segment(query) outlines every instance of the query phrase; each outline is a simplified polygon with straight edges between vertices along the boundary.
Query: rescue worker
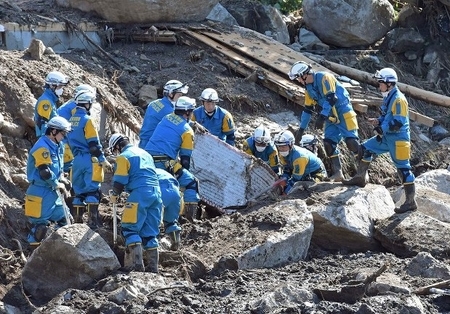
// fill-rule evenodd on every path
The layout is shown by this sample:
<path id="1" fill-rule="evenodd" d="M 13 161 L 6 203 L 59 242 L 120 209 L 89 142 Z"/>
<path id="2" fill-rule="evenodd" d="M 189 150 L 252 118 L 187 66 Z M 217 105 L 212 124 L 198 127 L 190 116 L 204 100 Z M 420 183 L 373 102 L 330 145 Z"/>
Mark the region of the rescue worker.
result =
<path id="1" fill-rule="evenodd" d="M 212 134 L 232 146 L 235 146 L 235 125 L 231 114 L 226 110 L 217 105 L 220 100 L 217 91 L 211 88 L 206 88 L 201 94 L 200 99 L 202 103 L 202 106 L 194 109 L 191 119 L 197 122 Z"/>
<path id="2" fill-rule="evenodd" d="M 88 91 L 96 93 L 95 88 L 94 88 L 87 84 L 79 84 L 75 89 L 73 93 L 73 97 L 62 105 L 57 109 L 57 115 L 61 116 L 67 120 L 69 120 L 75 111 L 76 106 L 75 97 L 82 91 Z M 73 164 L 73 158 L 74 160 L 73 154 L 66 138 L 65 143 L 64 156 L 64 172 L 69 173 Z"/>
<path id="3" fill-rule="evenodd" d="M 378 82 L 380 91 L 383 96 L 383 102 L 381 108 L 381 115 L 377 118 L 370 118 L 369 120 L 374 126 L 374 131 L 376 135 L 366 141 L 361 145 L 362 151 L 357 173 L 352 179 L 342 181 L 346 185 L 355 185 L 363 187 L 368 183 L 368 168 L 374 156 L 389 152 L 391 158 L 401 179 L 405 192 L 406 200 L 400 207 L 395 209 L 395 213 L 403 213 L 409 211 L 413 211 L 417 209 L 417 204 L 415 198 L 415 175 L 411 172 L 410 157 L 410 151 L 411 147 L 410 140 L 409 113 L 408 103 L 405 97 L 397 87 L 398 77 L 396 72 L 391 68 L 383 68 L 375 73 L 374 77 Z"/>
<path id="4" fill-rule="evenodd" d="M 189 87 L 181 82 L 177 80 L 170 80 L 163 86 L 163 98 L 159 99 L 153 101 L 148 104 L 139 136 L 140 140 L 139 147 L 145 149 L 146 145 L 150 139 L 157 125 L 162 119 L 165 115 L 172 113 L 174 110 L 174 106 L 179 97 L 188 93 Z"/>
<path id="5" fill-rule="evenodd" d="M 279 163 L 278 152 L 276 147 L 272 142 L 270 133 L 264 126 L 260 125 L 254 131 L 253 135 L 245 140 L 243 144 L 243 151 L 250 155 L 252 155 L 262 160 L 271 167 L 274 172 L 278 174 L 279 172 Z"/>
<path id="6" fill-rule="evenodd" d="M 301 138 L 299 145 L 299 146 L 307 149 L 314 153 L 317 157 L 318 153 L 318 149 L 317 145 L 318 140 L 316 136 L 311 134 L 304 134 Z"/>
<path id="7" fill-rule="evenodd" d="M 45 89 L 43 93 L 37 100 L 34 110 L 34 118 L 36 135 L 39 139 L 39 137 L 45 134 L 46 127 L 49 120 L 57 115 L 57 109 L 56 104 L 59 98 L 63 93 L 63 88 L 69 83 L 69 79 L 65 75 L 57 71 L 53 71 L 48 73 L 45 79 Z"/>
<path id="8" fill-rule="evenodd" d="M 194 143 L 194 131 L 188 123 L 196 104 L 194 99 L 183 96 L 176 101 L 174 112 L 164 117 L 156 128 L 152 136 L 145 149 L 149 153 L 153 156 L 157 168 L 164 169 L 173 175 L 178 181 L 184 193 L 183 197 L 184 201 L 184 215 L 188 220 L 193 221 L 198 218 L 198 203 L 200 200 L 198 192 L 198 181 L 189 170 L 191 157 Z"/>
<path id="9" fill-rule="evenodd" d="M 156 168 L 156 172 L 158 176 L 159 185 L 161 190 L 163 205 L 163 221 L 165 233 L 169 236 L 171 243 L 170 249 L 174 251 L 178 251 L 181 242 L 180 238 L 181 228 L 178 222 L 179 216 L 181 210 L 182 202 L 178 181 L 170 173 L 163 169 Z"/>
<path id="10" fill-rule="evenodd" d="M 58 115 L 63 117 L 67 120 L 69 120 L 76 110 L 76 104 L 75 99 L 78 94 L 82 91 L 87 91 L 96 94 L 96 89 L 88 84 L 80 84 L 75 88 L 73 93 L 73 97 L 59 107 L 58 106 L 57 113 Z"/>
<path id="11" fill-rule="evenodd" d="M 323 181 L 327 176 L 324 164 L 320 158 L 306 148 L 299 147 L 294 145 L 295 138 L 291 131 L 282 131 L 274 137 L 274 142 L 277 147 L 280 158 L 280 161 L 283 168 L 282 178 L 286 178 L 287 185 L 284 189 L 284 193 L 288 193 L 296 181 Z"/>
<path id="12" fill-rule="evenodd" d="M 46 125 L 45 136 L 40 137 L 31 149 L 29 153 L 27 164 L 27 178 L 30 183 L 26 193 L 25 202 L 25 215 L 28 217 L 31 224 L 31 229 L 27 240 L 32 247 L 38 246 L 42 240 L 46 237 L 50 222 L 55 222 L 59 226 L 63 226 L 67 224 L 65 211 L 62 201 L 57 192 L 57 188 L 64 194 L 68 193 L 66 187 L 67 181 L 64 177 L 63 168 L 63 154 L 64 147 L 62 143 L 64 139 L 71 130 L 71 126 L 69 122 L 63 118 L 57 116 L 50 119 Z"/>
<path id="13" fill-rule="evenodd" d="M 310 121 L 314 106 L 317 105 L 321 108 L 320 113 L 317 117 L 314 127 L 316 129 L 322 130 L 325 124 L 324 137 L 324 146 L 326 154 L 331 159 L 332 176 L 328 179 L 338 182 L 343 180 L 342 166 L 340 162 L 338 144 L 343 138 L 349 150 L 357 157 L 359 151 L 358 126 L 356 115 L 350 102 L 350 97 L 348 92 L 343 86 L 331 73 L 320 71 L 314 71 L 310 65 L 302 61 L 298 61 L 292 66 L 288 74 L 290 79 L 299 82 L 305 89 L 305 106 L 300 118 L 300 127 L 296 135 L 296 143 L 299 142 Z"/>
<path id="14" fill-rule="evenodd" d="M 90 115 L 90 109 L 96 98 L 96 94 L 88 91 L 84 92 L 82 90 L 76 98 L 76 109 L 69 121 L 71 123 L 73 131 L 68 135 L 69 145 L 72 150 L 74 157 L 72 172 L 72 178 L 73 188 L 75 195 L 73 202 L 74 218 L 75 222 L 81 223 L 84 212 L 87 210 L 89 214 L 88 225 L 93 229 L 98 228 L 101 224 L 98 209 L 101 196 L 100 186 L 104 178 L 104 170 L 110 171 L 112 167 L 106 159 L 102 149 L 98 133 L 94 125 L 93 119 Z"/>
<path id="15" fill-rule="evenodd" d="M 147 271 L 157 273 L 159 257 L 157 237 L 159 233 L 159 225 L 161 220 L 162 206 L 161 192 L 158 181 L 155 165 L 152 157 L 143 150 L 130 144 L 128 137 L 118 133 L 114 133 L 109 140 L 109 148 L 115 154 L 119 154 L 116 159 L 115 170 L 113 178 L 113 187 L 110 196 L 112 203 L 116 203 L 120 195 L 124 190 L 128 192 L 127 203 L 123 212 L 121 221 L 122 233 L 125 239 L 126 251 L 127 256 L 124 260 L 132 260 L 129 270 L 134 270 L 143 272 L 145 270 L 144 259 L 144 255 L 147 262 Z"/>

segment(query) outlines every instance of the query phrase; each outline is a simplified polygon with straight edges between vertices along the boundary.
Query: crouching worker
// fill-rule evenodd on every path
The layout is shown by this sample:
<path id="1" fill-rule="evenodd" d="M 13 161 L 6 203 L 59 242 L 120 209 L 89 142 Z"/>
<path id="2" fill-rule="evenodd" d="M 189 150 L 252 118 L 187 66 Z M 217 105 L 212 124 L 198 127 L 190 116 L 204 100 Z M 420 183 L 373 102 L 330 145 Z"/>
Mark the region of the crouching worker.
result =
<path id="1" fill-rule="evenodd" d="M 324 164 L 319 157 L 309 150 L 305 148 L 296 146 L 294 145 L 295 139 L 294 135 L 289 131 L 283 131 L 275 136 L 274 141 L 279 153 L 281 165 L 283 166 L 283 174 L 280 176 L 286 178 L 287 184 L 284 189 L 284 193 L 288 193 L 292 188 L 295 182 L 300 181 L 323 181 L 327 176 Z"/>
<path id="2" fill-rule="evenodd" d="M 113 178 L 113 186 L 110 197 L 112 204 L 116 203 L 122 191 L 126 190 L 129 194 L 126 205 L 123 212 L 121 221 L 123 238 L 125 238 L 126 251 L 125 260 L 130 260 L 132 265 L 124 265 L 128 270 L 145 271 L 157 273 L 159 257 L 157 237 L 159 233 L 159 225 L 161 220 L 162 206 L 161 192 L 153 159 L 148 153 L 141 149 L 132 145 L 127 137 L 118 133 L 114 133 L 109 140 L 109 148 L 115 155 L 119 154 L 116 159 L 115 171 Z M 148 264 L 144 266 L 144 257 Z"/>
<path id="3" fill-rule="evenodd" d="M 264 126 L 260 125 L 254 131 L 253 136 L 247 138 L 243 145 L 243 151 L 260 159 L 270 166 L 273 171 L 278 174 L 279 172 L 279 162 L 278 153 L 276 148 L 272 141 L 270 133 Z"/>
<path id="4" fill-rule="evenodd" d="M 165 233 L 169 236 L 171 243 L 170 249 L 174 251 L 178 251 L 180 244 L 180 238 L 181 228 L 178 222 L 180 212 L 182 203 L 182 199 L 178 181 L 168 172 L 162 169 L 156 168 L 156 172 L 158 176 L 159 184 L 161 190 L 163 205 L 163 221 Z"/>
<path id="5" fill-rule="evenodd" d="M 25 214 L 29 219 L 32 226 L 27 239 L 32 249 L 37 247 L 46 236 L 50 222 L 55 222 L 58 228 L 67 224 L 66 215 L 62 200 L 57 191 L 59 189 L 62 194 L 68 194 L 64 182 L 63 162 L 64 148 L 63 142 L 68 132 L 71 132 L 71 125 L 66 119 L 57 116 L 49 120 L 44 136 L 40 137 L 32 148 L 29 153 L 27 164 L 27 178 L 30 183 L 26 193 L 25 202 Z"/>

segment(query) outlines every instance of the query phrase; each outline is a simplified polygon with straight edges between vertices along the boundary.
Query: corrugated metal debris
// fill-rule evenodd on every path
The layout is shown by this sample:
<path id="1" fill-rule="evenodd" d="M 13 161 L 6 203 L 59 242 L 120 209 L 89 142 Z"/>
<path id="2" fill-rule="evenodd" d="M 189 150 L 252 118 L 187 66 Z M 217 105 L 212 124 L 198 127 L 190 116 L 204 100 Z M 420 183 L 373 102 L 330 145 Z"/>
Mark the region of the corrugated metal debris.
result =
<path id="1" fill-rule="evenodd" d="M 199 181 L 199 193 L 202 200 L 209 205 L 220 210 L 227 208 L 246 206 L 248 201 L 273 184 L 278 177 L 267 164 L 229 145 L 212 135 L 208 134 L 196 134 L 193 154 L 191 160 L 191 172 L 196 176 Z"/>

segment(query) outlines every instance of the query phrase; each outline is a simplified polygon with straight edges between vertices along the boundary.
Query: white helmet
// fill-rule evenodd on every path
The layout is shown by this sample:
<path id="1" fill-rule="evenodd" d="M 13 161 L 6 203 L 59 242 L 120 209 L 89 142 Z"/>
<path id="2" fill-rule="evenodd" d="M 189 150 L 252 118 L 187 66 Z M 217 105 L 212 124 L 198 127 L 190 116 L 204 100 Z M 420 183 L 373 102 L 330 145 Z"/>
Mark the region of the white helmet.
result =
<path id="1" fill-rule="evenodd" d="M 216 103 L 220 101 L 220 99 L 216 90 L 211 88 L 207 88 L 203 90 L 201 94 L 200 99 L 203 101 L 213 102 Z"/>
<path id="2" fill-rule="evenodd" d="M 314 135 L 310 134 L 307 134 L 303 135 L 299 144 L 300 146 L 305 148 L 315 153 L 316 153 L 317 149 L 316 144 L 317 146 L 318 141 L 317 137 Z"/>
<path id="3" fill-rule="evenodd" d="M 196 105 L 196 103 L 195 99 L 185 96 L 181 96 L 176 102 L 174 110 L 177 111 L 177 110 L 181 111 L 185 111 L 194 110 Z"/>
<path id="4" fill-rule="evenodd" d="M 188 92 L 189 87 L 181 82 L 177 80 L 170 80 L 164 85 L 163 89 L 163 93 L 164 95 L 168 95 L 174 93 L 178 93 L 187 94 Z"/>
<path id="5" fill-rule="evenodd" d="M 310 72 L 312 68 L 311 65 L 306 63 L 302 61 L 297 61 L 299 62 L 294 63 L 291 68 L 288 74 L 289 78 L 292 80 L 294 80 L 309 73 Z"/>
<path id="6" fill-rule="evenodd" d="M 395 70 L 391 68 L 384 68 L 378 71 L 374 74 L 374 78 L 379 82 L 390 83 L 394 83 L 398 82 L 398 78 L 397 74 Z"/>
<path id="7" fill-rule="evenodd" d="M 271 138 L 270 134 L 266 128 L 263 127 L 265 126 L 259 125 L 254 131 L 253 138 L 256 143 L 262 143 L 267 144 L 270 142 Z"/>
<path id="8" fill-rule="evenodd" d="M 56 116 L 52 118 L 51 118 L 47 124 L 47 128 L 50 128 L 58 130 L 67 132 L 71 132 L 72 131 L 71 124 L 64 118 L 60 116 Z"/>
<path id="9" fill-rule="evenodd" d="M 45 83 L 49 85 L 66 85 L 69 83 L 69 79 L 63 74 L 61 72 L 55 71 L 51 71 L 53 72 L 48 73 L 45 79 Z"/>
<path id="10" fill-rule="evenodd" d="M 96 99 L 96 93 L 91 92 L 87 91 L 80 91 L 75 97 L 75 102 L 77 105 L 90 104 L 94 103 Z"/>
<path id="11" fill-rule="evenodd" d="M 94 93 L 96 93 L 96 89 L 90 85 L 88 84 L 79 84 L 74 90 L 73 94 L 73 98 L 75 99 L 78 93 L 82 91 L 86 91 Z"/>
<path id="12" fill-rule="evenodd" d="M 282 131 L 274 137 L 274 142 L 276 146 L 283 146 L 287 145 L 292 146 L 294 145 L 295 139 L 294 135 L 289 131 Z"/>
<path id="13" fill-rule="evenodd" d="M 112 151 L 117 144 L 121 141 L 126 138 L 126 137 L 119 133 L 115 133 L 110 137 L 109 142 L 109 149 Z"/>

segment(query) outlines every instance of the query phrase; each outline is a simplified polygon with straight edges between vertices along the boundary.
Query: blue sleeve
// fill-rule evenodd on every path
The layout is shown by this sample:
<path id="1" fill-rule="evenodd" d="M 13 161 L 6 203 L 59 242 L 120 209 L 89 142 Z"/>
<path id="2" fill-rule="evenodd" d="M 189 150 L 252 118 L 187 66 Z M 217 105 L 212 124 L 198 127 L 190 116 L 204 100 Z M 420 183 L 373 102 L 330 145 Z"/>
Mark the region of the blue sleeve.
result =
<path id="1" fill-rule="evenodd" d="M 311 113 L 304 110 L 301 115 L 300 120 L 300 128 L 305 129 L 306 129 L 308 125 L 311 118 Z"/>

